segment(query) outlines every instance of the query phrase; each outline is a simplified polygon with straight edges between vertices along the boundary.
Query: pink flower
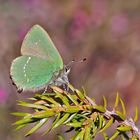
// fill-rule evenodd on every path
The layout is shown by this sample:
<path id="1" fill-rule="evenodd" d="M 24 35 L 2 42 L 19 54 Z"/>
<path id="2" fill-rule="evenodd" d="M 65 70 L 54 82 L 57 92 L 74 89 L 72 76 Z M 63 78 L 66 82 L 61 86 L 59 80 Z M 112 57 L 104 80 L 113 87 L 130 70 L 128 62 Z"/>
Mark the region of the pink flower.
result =
<path id="1" fill-rule="evenodd" d="M 91 21 L 93 25 L 93 26 L 98 27 L 103 23 L 107 14 L 107 4 L 105 3 L 108 3 L 104 0 L 95 0 L 94 2 L 93 0 L 92 10 Z"/>
<path id="2" fill-rule="evenodd" d="M 122 14 L 118 15 L 116 15 L 112 17 L 111 22 L 111 32 L 117 34 L 115 35 L 119 35 L 122 34 L 126 32 L 128 27 L 128 19 L 126 15 Z"/>
<path id="3" fill-rule="evenodd" d="M 7 95 L 6 91 L 4 89 L 0 88 L 0 103 L 5 103 L 7 99 L 8 96 Z"/>
<path id="4" fill-rule="evenodd" d="M 24 0 L 26 1 L 22 1 L 28 6 L 37 7 L 39 4 L 40 6 L 41 1 L 39 0 Z"/>
<path id="5" fill-rule="evenodd" d="M 88 17 L 85 11 L 80 10 L 80 11 L 77 12 L 74 16 L 73 22 L 73 26 L 75 26 L 75 28 L 82 28 L 88 24 Z"/>
<path id="6" fill-rule="evenodd" d="M 26 34 L 29 30 L 29 26 L 28 28 L 26 24 L 25 26 L 22 26 L 19 30 L 18 34 L 20 42 L 21 40 L 22 42 Z"/>
<path id="7" fill-rule="evenodd" d="M 70 28 L 70 33 L 71 37 L 75 39 L 79 39 L 83 36 L 85 28 L 86 28 L 89 22 L 89 18 L 85 11 L 81 10 L 80 10 L 76 12 L 73 18 Z"/>

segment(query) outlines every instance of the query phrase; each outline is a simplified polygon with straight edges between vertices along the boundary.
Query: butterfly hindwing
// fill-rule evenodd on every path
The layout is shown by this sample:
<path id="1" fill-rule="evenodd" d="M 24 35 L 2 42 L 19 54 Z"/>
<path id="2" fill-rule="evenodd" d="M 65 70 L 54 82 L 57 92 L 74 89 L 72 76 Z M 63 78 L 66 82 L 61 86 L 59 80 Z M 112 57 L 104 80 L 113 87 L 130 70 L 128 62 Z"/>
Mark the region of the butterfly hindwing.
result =
<path id="1" fill-rule="evenodd" d="M 37 89 L 43 87 L 52 79 L 53 75 L 56 70 L 50 62 L 40 58 L 33 56 L 23 56 L 16 58 L 13 62 L 11 68 L 11 75 L 14 82 L 17 85 L 18 89 L 28 90 L 31 89 Z"/>
<path id="2" fill-rule="evenodd" d="M 46 61 L 50 61 L 55 64 L 57 68 L 58 66 L 60 70 L 61 69 L 63 68 L 63 62 L 61 57 L 58 51 L 54 45 L 52 41 L 47 33 L 42 27 L 38 25 L 34 25 L 27 34 L 24 39 L 22 44 L 21 51 L 22 55 L 30 55 L 39 57 L 48 60 Z"/>

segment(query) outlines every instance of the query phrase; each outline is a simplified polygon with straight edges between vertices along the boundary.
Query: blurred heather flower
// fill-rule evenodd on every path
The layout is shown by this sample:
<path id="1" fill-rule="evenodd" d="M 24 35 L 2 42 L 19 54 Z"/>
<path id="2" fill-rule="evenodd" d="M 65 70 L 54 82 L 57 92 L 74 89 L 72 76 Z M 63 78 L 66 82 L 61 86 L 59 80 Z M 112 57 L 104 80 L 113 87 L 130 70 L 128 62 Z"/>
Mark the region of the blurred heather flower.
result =
<path id="1" fill-rule="evenodd" d="M 103 23 L 107 14 L 107 1 L 103 0 L 95 0 L 94 2 L 93 0 L 92 10 L 91 21 L 93 26 L 98 27 Z"/>
<path id="2" fill-rule="evenodd" d="M 23 2 L 27 5 L 29 6 L 36 7 L 41 4 L 41 1 L 39 0 L 24 0 Z"/>
<path id="3" fill-rule="evenodd" d="M 85 27 L 88 23 L 88 17 L 85 11 L 83 11 L 81 10 L 77 12 L 74 17 L 74 22 L 73 23 L 75 27 L 80 28 L 81 28 Z"/>
<path id="4" fill-rule="evenodd" d="M 115 32 L 115 35 L 121 35 L 125 33 L 126 33 L 126 32 L 128 28 L 128 19 L 126 15 L 122 14 L 118 15 L 116 15 L 112 17 L 111 21 L 111 25 L 110 28 L 112 33 L 114 34 Z"/>
<path id="5" fill-rule="evenodd" d="M 7 95 L 6 91 L 2 88 L 0 88 L 0 103 L 5 103 L 7 99 Z"/>
<path id="6" fill-rule="evenodd" d="M 83 36 L 84 31 L 87 26 L 89 22 L 89 17 L 86 13 L 85 11 L 80 10 L 78 11 L 77 11 L 73 18 L 70 28 L 70 35 L 72 38 L 79 39 Z"/>
<path id="7" fill-rule="evenodd" d="M 26 24 L 25 26 L 23 26 L 20 28 L 18 33 L 19 41 L 23 41 L 24 38 L 26 34 L 29 29 L 29 26 L 28 28 Z"/>

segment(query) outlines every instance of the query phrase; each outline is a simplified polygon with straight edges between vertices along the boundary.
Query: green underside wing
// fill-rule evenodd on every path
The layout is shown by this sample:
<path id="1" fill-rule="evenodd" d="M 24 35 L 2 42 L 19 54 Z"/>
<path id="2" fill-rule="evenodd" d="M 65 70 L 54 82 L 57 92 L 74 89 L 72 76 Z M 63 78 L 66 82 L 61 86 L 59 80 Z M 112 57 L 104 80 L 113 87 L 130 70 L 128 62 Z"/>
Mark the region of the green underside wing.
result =
<path id="1" fill-rule="evenodd" d="M 63 62 L 61 57 L 50 38 L 44 29 L 38 25 L 34 25 L 24 38 L 21 49 L 21 52 L 23 56 L 21 56 L 15 59 L 12 63 L 10 71 L 11 76 L 13 81 L 17 87 L 18 89 L 23 90 L 21 89 L 26 90 L 37 89 L 43 87 L 49 83 L 52 80 L 54 73 L 60 71 L 62 68 L 63 70 Z"/>

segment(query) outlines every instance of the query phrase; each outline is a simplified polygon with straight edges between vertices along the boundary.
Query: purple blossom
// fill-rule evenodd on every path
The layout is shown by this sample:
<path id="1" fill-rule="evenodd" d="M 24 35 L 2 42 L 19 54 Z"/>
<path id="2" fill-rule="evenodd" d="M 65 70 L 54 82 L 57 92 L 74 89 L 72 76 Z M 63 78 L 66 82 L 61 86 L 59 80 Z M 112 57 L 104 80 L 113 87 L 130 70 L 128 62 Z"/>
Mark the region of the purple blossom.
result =
<path id="1" fill-rule="evenodd" d="M 70 34 L 72 37 L 73 38 L 77 39 L 78 37 L 78 39 L 82 37 L 84 32 L 84 30 L 87 26 L 89 22 L 89 18 L 85 11 L 80 10 L 78 11 L 77 11 L 73 18 L 72 23 L 70 27 Z"/>
<path id="2" fill-rule="evenodd" d="M 29 26 L 28 28 L 26 24 L 25 26 L 22 26 L 19 30 L 18 34 L 20 42 L 21 40 L 22 42 L 24 38 L 29 29 Z"/>
<path id="3" fill-rule="evenodd" d="M 111 27 L 111 32 L 117 34 L 115 35 L 119 35 L 122 34 L 126 32 L 128 27 L 128 19 L 126 15 L 122 14 L 118 15 L 116 15 L 112 17 L 111 21 L 111 25 L 110 29 Z"/>
<path id="4" fill-rule="evenodd" d="M 88 23 L 88 17 L 85 11 L 80 10 L 80 11 L 77 12 L 74 16 L 73 22 L 73 26 L 76 26 L 74 27 L 79 29 L 85 27 Z"/>
<path id="5" fill-rule="evenodd" d="M 99 27 L 103 22 L 104 21 L 107 14 L 107 4 L 105 3 L 108 3 L 104 0 L 95 0 L 94 2 L 93 0 L 92 11 L 91 20 L 92 24 L 96 27 Z"/>
<path id="6" fill-rule="evenodd" d="M 7 92 L 2 88 L 0 88 L 0 103 L 5 103 L 7 99 L 8 95 L 7 97 Z"/>
<path id="7" fill-rule="evenodd" d="M 39 0 L 24 0 L 26 1 L 22 1 L 27 5 L 30 6 L 35 7 L 39 6 L 41 3 L 41 1 Z"/>

